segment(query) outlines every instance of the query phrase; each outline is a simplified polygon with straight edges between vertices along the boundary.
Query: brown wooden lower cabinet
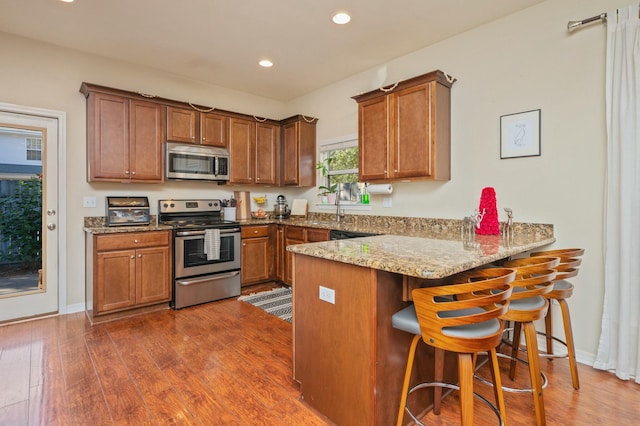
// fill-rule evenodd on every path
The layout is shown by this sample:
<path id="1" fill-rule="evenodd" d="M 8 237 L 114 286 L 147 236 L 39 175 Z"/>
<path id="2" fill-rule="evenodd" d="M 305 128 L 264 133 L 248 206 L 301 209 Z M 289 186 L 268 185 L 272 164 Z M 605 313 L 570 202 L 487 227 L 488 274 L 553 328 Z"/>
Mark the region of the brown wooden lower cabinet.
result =
<path id="1" fill-rule="evenodd" d="M 246 286 L 270 280 L 275 280 L 292 285 L 292 254 L 285 249 L 288 245 L 325 241 L 329 240 L 329 230 L 291 225 L 277 224 L 269 225 L 243 225 L 241 229 L 242 245 L 242 285 Z"/>
<path id="2" fill-rule="evenodd" d="M 242 247 L 241 258 L 241 280 L 242 286 L 254 284 L 272 279 L 274 275 L 274 240 L 273 236 L 274 226 L 270 225 L 261 225 L 257 226 L 243 226 L 241 229 Z"/>
<path id="3" fill-rule="evenodd" d="M 293 254 L 285 250 L 287 246 L 291 245 L 325 241 L 329 241 L 329 230 L 327 229 L 310 228 L 294 226 L 286 226 L 285 234 L 284 263 L 284 268 L 285 272 L 283 281 L 289 285 L 293 285 L 292 264 L 292 258 Z"/>
<path id="4" fill-rule="evenodd" d="M 286 256 L 285 239 L 285 233 L 286 225 L 275 225 L 276 239 L 275 244 L 276 248 L 275 253 L 275 276 L 276 280 L 283 282 L 285 281 L 285 260 Z"/>
<path id="5" fill-rule="evenodd" d="M 170 231 L 152 231 L 146 232 L 103 234 L 87 234 L 86 254 L 87 262 L 86 299 L 87 309 L 90 319 L 111 313 L 168 302 L 171 297 L 172 258 L 170 244 L 171 239 Z"/>

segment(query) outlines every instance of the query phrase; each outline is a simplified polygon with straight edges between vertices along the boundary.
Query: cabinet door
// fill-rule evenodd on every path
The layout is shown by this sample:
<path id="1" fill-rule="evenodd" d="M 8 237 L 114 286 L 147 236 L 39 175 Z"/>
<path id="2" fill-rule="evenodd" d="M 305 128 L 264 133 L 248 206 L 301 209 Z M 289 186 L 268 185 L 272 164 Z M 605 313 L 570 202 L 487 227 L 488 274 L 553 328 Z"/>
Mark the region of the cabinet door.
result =
<path id="1" fill-rule="evenodd" d="M 305 232 L 305 228 L 293 226 L 287 226 L 285 230 L 284 265 L 284 282 L 288 284 L 288 285 L 292 285 L 292 279 L 293 275 L 292 266 L 293 254 L 285 249 L 288 245 L 303 244 L 306 242 Z"/>
<path id="2" fill-rule="evenodd" d="M 167 141 L 189 143 L 199 143 L 200 117 L 200 113 L 196 111 L 183 108 L 167 107 Z"/>
<path id="3" fill-rule="evenodd" d="M 255 127 L 253 122 L 246 120 L 234 118 L 229 118 L 229 133 L 230 165 L 230 178 L 229 183 L 234 183 L 249 184 L 253 182 L 252 175 L 252 142 L 254 138 Z"/>
<path id="4" fill-rule="evenodd" d="M 311 122 L 306 121 L 303 117 L 295 121 L 282 125 L 283 139 L 283 162 L 282 166 L 283 170 L 283 184 L 305 187 L 315 186 L 316 182 L 316 172 L 315 168 L 316 156 L 315 120 Z"/>
<path id="5" fill-rule="evenodd" d="M 383 96 L 359 103 L 359 180 L 363 182 L 371 180 L 384 179 L 389 178 L 389 141 L 390 135 L 389 96 Z"/>
<path id="6" fill-rule="evenodd" d="M 218 114 L 210 113 L 203 113 L 201 116 L 201 134 L 202 138 L 201 142 L 203 145 L 207 145 L 227 148 L 228 144 L 227 137 L 227 117 Z"/>
<path id="7" fill-rule="evenodd" d="M 265 123 L 255 123 L 256 132 L 255 147 L 255 183 L 275 185 L 279 183 L 278 175 L 279 167 L 279 147 L 280 141 L 279 126 Z"/>
<path id="8" fill-rule="evenodd" d="M 169 247 L 157 247 L 140 249 L 136 250 L 136 305 L 142 305 L 166 301 L 170 300 L 170 282 L 171 272 L 170 267 L 171 263 Z"/>
<path id="9" fill-rule="evenodd" d="M 310 228 L 306 228 L 306 242 L 318 242 L 329 241 L 330 237 L 330 230 L 326 229 Z"/>
<path id="10" fill-rule="evenodd" d="M 297 185 L 299 173 L 298 154 L 299 122 L 293 122 L 283 126 L 282 130 L 283 134 L 283 172 L 283 185 Z"/>
<path id="11" fill-rule="evenodd" d="M 88 134 L 87 160 L 88 170 L 87 181 L 102 180 L 120 180 L 129 179 L 130 154 L 129 149 L 129 100 L 119 96 L 97 93 L 90 93 L 88 100 L 88 120 L 87 124 Z"/>
<path id="12" fill-rule="evenodd" d="M 132 180 L 150 182 L 164 182 L 163 163 L 163 143 L 164 139 L 162 113 L 162 106 L 156 103 L 143 101 L 131 100 L 129 108 L 130 114 L 129 125 L 130 147 L 130 176 Z"/>
<path id="13" fill-rule="evenodd" d="M 277 225 L 276 234 L 276 260 L 276 279 L 283 282 L 285 281 L 285 258 L 286 254 L 285 245 L 285 238 L 284 225 Z"/>
<path id="14" fill-rule="evenodd" d="M 96 314 L 125 309 L 134 306 L 136 302 L 136 265 L 135 250 L 119 250 L 121 251 L 99 252 L 96 254 L 94 274 L 94 310 Z"/>
<path id="15" fill-rule="evenodd" d="M 271 252 L 269 246 L 270 241 L 269 237 L 259 237 L 257 238 L 243 239 L 242 242 L 242 285 L 247 285 L 270 279 L 270 257 Z"/>
<path id="16" fill-rule="evenodd" d="M 300 244 L 304 244 L 306 242 L 303 240 L 298 240 L 287 238 L 285 239 L 285 263 L 284 267 L 285 271 L 284 278 L 284 282 L 289 285 L 292 285 L 293 272 L 292 268 L 293 254 L 292 252 L 286 251 L 286 247 L 290 245 Z"/>
<path id="17" fill-rule="evenodd" d="M 391 96 L 393 105 L 396 127 L 392 129 L 392 152 L 393 176 L 397 178 L 418 177 L 432 177 L 432 154 L 431 101 L 431 83 L 427 83 L 400 91 Z"/>

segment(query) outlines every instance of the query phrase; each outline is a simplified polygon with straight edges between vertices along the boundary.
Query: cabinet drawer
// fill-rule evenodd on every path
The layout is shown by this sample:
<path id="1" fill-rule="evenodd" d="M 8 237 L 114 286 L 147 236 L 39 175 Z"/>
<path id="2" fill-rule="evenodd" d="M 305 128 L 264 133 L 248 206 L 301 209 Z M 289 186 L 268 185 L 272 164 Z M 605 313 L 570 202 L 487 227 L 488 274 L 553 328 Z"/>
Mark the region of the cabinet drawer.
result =
<path id="1" fill-rule="evenodd" d="M 304 231 L 304 227 L 288 226 L 286 228 L 286 238 L 288 239 L 292 239 L 305 241 Z"/>
<path id="2" fill-rule="evenodd" d="M 269 236 L 269 225 L 262 225 L 260 226 L 245 226 L 241 227 L 241 239 L 260 237 L 264 237 Z"/>
<path id="3" fill-rule="evenodd" d="M 101 235 L 96 236 L 95 243 L 96 247 L 96 251 L 103 251 L 123 249 L 132 249 L 144 247 L 163 246 L 168 246 L 170 238 L 168 231 L 160 231 L 156 232 L 122 233 L 115 234 Z"/>

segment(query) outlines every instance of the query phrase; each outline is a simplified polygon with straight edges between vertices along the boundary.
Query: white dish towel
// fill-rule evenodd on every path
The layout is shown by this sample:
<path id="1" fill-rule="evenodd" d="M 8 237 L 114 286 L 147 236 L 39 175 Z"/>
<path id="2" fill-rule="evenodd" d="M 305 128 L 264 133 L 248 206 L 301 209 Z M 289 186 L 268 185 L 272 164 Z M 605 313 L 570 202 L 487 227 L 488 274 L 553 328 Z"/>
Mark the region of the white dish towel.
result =
<path id="1" fill-rule="evenodd" d="M 207 256 L 207 260 L 220 260 L 220 229 L 206 229 L 204 237 L 204 252 Z"/>

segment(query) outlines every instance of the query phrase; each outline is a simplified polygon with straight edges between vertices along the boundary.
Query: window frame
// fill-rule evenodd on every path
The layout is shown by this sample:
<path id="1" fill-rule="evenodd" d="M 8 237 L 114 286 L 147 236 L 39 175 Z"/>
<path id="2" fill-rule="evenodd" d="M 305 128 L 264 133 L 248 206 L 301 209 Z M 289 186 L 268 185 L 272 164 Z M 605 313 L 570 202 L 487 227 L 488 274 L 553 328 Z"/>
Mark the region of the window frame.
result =
<path id="1" fill-rule="evenodd" d="M 319 156 L 320 160 L 325 160 L 330 154 L 332 152 L 345 149 L 355 148 L 359 148 L 357 133 L 354 135 L 348 135 L 324 141 L 319 146 Z M 335 176 L 349 174 L 354 174 L 359 175 L 359 163 L 357 168 L 336 170 L 329 170 L 326 176 L 323 177 L 324 181 L 320 185 L 329 187 L 331 182 L 331 176 Z M 365 209 L 367 210 L 371 208 L 369 205 L 360 203 L 362 201 L 340 200 L 340 206 L 355 209 Z M 335 208 L 335 206 L 320 203 L 319 206 L 330 206 L 331 208 Z M 364 187 L 364 183 L 357 181 L 358 186 Z M 363 188 L 359 188 L 359 192 L 360 194 Z"/>

